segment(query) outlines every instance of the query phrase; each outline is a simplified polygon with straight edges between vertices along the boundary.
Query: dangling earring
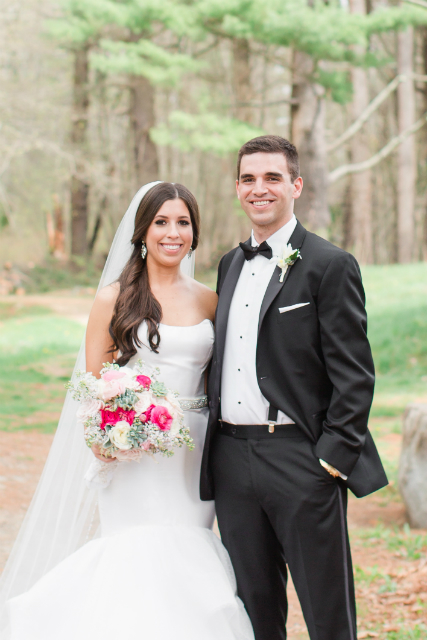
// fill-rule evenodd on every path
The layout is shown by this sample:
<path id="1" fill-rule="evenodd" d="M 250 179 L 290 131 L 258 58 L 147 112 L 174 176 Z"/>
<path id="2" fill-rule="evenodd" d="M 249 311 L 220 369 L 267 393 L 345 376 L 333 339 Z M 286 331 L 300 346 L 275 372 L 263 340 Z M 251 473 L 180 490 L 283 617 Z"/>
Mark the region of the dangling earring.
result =
<path id="1" fill-rule="evenodd" d="M 147 249 L 146 245 L 144 241 L 142 241 L 141 256 L 143 260 L 146 258 L 147 254 Z"/>
<path id="2" fill-rule="evenodd" d="M 187 255 L 188 258 L 191 258 L 193 251 L 193 250 L 191 247 Z"/>

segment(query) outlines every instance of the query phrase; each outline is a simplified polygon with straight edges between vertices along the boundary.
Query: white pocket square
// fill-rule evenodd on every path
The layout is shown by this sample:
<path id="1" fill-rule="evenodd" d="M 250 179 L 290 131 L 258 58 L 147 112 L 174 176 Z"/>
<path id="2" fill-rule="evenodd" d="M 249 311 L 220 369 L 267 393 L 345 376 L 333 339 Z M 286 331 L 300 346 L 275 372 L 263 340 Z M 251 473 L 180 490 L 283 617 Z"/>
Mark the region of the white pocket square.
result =
<path id="1" fill-rule="evenodd" d="M 282 313 L 283 313 L 302 307 L 310 304 L 310 302 L 305 302 L 307 303 L 301 303 L 293 305 L 280 308 L 279 307 L 279 312 Z"/>

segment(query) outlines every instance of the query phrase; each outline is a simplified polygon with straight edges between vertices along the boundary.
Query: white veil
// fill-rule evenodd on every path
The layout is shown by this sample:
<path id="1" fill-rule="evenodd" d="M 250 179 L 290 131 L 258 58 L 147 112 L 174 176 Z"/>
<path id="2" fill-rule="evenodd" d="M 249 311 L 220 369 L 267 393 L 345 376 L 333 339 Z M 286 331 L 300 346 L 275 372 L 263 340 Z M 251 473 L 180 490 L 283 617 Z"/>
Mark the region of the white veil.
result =
<path id="1" fill-rule="evenodd" d="M 8 625 L 6 610 L 7 600 L 26 591 L 47 572 L 86 542 L 95 537 L 98 529 L 97 492 L 86 488 L 84 476 L 93 459 L 93 455 L 84 442 L 82 427 L 77 424 L 76 414 L 78 405 L 67 392 L 57 431 L 40 480 L 1 578 L 0 583 L 0 637 L 6 640 Z M 132 252 L 131 240 L 133 233 L 136 212 L 142 198 L 148 190 L 161 181 L 150 183 L 141 187 L 134 197 L 116 232 L 97 290 L 117 280 Z M 83 337 L 73 374 L 73 379 L 77 369 L 85 369 L 85 341 Z M 190 259 L 184 257 L 180 269 L 187 275 L 194 277 L 194 252 Z"/>

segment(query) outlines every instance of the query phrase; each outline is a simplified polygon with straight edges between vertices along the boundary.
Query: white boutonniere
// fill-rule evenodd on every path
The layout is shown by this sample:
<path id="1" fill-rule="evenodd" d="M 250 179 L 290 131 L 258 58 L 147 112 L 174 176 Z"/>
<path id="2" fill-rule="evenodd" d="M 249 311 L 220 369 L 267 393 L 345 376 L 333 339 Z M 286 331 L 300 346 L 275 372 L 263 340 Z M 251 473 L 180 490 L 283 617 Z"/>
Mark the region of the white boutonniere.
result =
<path id="1" fill-rule="evenodd" d="M 302 259 L 299 249 L 293 249 L 290 243 L 283 248 L 282 256 L 273 256 L 270 261 L 275 263 L 282 271 L 279 280 L 282 283 L 289 266 L 291 266 L 295 263 L 298 258 Z"/>

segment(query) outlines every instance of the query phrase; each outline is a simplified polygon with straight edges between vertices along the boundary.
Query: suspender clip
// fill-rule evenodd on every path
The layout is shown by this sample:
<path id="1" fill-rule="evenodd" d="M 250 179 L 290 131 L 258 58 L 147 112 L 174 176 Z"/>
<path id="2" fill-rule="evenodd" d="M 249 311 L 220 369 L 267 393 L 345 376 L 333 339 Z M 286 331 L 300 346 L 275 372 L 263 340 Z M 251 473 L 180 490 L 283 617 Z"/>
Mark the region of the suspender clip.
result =
<path id="1" fill-rule="evenodd" d="M 275 429 L 275 425 L 277 424 L 278 410 L 277 408 L 270 404 L 268 412 L 268 419 L 267 417 L 268 425 L 268 432 L 270 433 L 274 433 Z"/>

